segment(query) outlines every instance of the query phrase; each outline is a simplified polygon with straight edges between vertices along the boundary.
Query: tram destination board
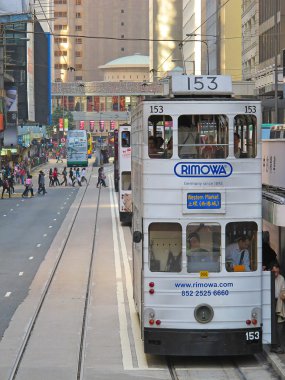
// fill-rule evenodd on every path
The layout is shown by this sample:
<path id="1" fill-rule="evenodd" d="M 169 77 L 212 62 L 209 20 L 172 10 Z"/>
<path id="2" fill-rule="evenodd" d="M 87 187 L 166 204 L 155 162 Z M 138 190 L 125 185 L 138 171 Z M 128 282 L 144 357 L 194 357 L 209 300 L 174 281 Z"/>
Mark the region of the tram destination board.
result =
<path id="1" fill-rule="evenodd" d="M 188 193 L 187 196 L 187 208 L 190 209 L 220 209 L 221 207 L 221 193 Z"/>
<path id="2" fill-rule="evenodd" d="M 217 75 L 199 76 L 188 76 L 184 75 L 178 76 L 179 75 L 171 77 L 171 91 L 173 95 L 189 95 L 193 94 L 198 95 L 231 95 L 233 91 L 232 88 L 232 80 L 230 76 Z"/>

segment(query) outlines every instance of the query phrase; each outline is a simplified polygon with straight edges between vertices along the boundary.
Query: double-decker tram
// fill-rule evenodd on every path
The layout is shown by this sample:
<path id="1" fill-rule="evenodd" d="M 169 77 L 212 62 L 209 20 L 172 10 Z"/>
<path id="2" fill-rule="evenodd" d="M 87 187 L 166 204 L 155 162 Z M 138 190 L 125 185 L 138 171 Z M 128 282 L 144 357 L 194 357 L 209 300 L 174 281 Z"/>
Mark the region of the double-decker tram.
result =
<path id="1" fill-rule="evenodd" d="M 115 129 L 114 132 L 114 163 L 113 161 L 114 169 L 114 188 L 115 192 L 118 192 L 119 188 L 119 171 L 118 152 L 118 129 Z"/>
<path id="2" fill-rule="evenodd" d="M 157 98 L 153 97 L 144 99 L 132 114 L 131 139 L 132 143 L 133 239 L 133 276 L 134 298 L 140 321 L 145 353 L 159 355 L 187 355 L 196 356 L 253 354 L 261 351 L 263 342 L 270 343 L 271 337 L 270 272 L 262 272 L 261 244 L 262 228 L 261 203 L 261 103 L 254 99 L 238 99 L 233 96 L 231 78 L 226 76 L 183 76 L 170 77 L 170 96 Z"/>
<path id="3" fill-rule="evenodd" d="M 118 137 L 118 174 L 119 178 L 118 183 L 119 201 L 118 199 L 119 209 L 120 221 L 128 223 L 131 222 L 132 216 L 132 201 L 131 178 L 131 126 L 128 124 L 124 124 L 119 126 Z"/>
<path id="4" fill-rule="evenodd" d="M 69 130 L 67 133 L 67 167 L 88 167 L 88 147 L 87 134 L 85 130 Z"/>

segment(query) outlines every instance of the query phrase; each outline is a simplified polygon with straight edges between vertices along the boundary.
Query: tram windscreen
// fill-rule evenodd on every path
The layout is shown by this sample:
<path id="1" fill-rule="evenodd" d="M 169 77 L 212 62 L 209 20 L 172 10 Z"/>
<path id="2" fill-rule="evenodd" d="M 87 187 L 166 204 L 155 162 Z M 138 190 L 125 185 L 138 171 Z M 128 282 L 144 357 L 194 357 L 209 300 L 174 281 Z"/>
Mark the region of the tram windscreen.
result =
<path id="1" fill-rule="evenodd" d="M 228 118 L 224 115 L 181 115 L 178 119 L 178 154 L 180 158 L 208 159 L 225 158 L 228 156 Z"/>
<path id="2" fill-rule="evenodd" d="M 121 178 L 122 182 L 122 190 L 131 190 L 131 172 L 129 171 L 126 171 L 122 172 Z"/>
<path id="3" fill-rule="evenodd" d="M 172 157 L 172 118 L 167 115 L 151 115 L 148 120 L 148 153 L 150 158 L 161 158 L 166 159 Z"/>
<path id="4" fill-rule="evenodd" d="M 257 151 L 257 121 L 256 116 L 252 115 L 237 115 L 234 119 L 234 156 L 237 158 L 252 158 L 256 157 Z"/>
<path id="5" fill-rule="evenodd" d="M 187 225 L 186 236 L 187 241 L 186 244 L 187 266 L 187 272 L 192 273 L 196 273 L 201 271 L 216 272 L 220 272 L 221 268 L 221 228 L 219 224 L 209 223 L 191 223 Z"/>

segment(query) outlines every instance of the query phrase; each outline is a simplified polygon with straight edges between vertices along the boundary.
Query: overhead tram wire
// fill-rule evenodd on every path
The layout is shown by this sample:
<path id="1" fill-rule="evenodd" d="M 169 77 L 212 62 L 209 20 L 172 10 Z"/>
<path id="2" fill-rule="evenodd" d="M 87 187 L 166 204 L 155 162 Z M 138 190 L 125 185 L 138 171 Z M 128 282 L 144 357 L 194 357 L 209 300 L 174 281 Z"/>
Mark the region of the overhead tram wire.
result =
<path id="1" fill-rule="evenodd" d="M 219 13 L 222 8 L 223 7 L 231 0 L 226 0 L 226 2 L 224 3 L 211 15 L 201 24 L 190 34 L 195 34 L 195 32 L 203 26 L 209 19 Z M 170 54 L 157 68 L 158 71 L 162 66 L 173 54 L 176 48 L 174 50 L 173 48 Z M 192 41 L 187 39 L 189 38 L 187 37 L 180 41 L 178 42 L 182 43 L 188 40 L 188 41 Z M 193 41 L 195 41 L 194 39 Z"/>

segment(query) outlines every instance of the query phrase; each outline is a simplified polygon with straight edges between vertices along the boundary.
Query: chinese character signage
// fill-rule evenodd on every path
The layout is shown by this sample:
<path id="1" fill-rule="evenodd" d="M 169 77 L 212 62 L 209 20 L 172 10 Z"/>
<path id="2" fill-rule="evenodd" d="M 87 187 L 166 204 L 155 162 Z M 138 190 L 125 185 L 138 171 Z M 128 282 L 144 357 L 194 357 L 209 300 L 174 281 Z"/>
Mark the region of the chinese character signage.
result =
<path id="1" fill-rule="evenodd" d="M 212 193 L 187 193 L 187 208 L 190 209 L 220 209 L 221 207 L 221 194 L 219 193 L 214 193 L 210 192 Z"/>

